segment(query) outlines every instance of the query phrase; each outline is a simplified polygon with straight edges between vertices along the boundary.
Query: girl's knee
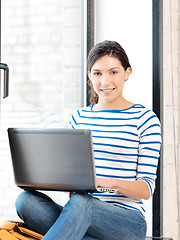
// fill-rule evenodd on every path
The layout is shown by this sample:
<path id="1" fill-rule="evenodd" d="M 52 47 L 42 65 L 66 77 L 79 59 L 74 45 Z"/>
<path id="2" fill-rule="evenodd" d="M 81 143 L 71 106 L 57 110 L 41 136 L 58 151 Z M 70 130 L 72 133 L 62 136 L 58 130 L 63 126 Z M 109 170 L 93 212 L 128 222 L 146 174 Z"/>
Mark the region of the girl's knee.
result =
<path id="1" fill-rule="evenodd" d="M 74 193 L 71 198 L 72 200 L 77 201 L 79 202 L 84 201 L 88 198 L 88 195 L 83 193 Z"/>
<path id="2" fill-rule="evenodd" d="M 83 205 L 85 208 L 88 204 L 88 207 L 92 202 L 93 198 L 92 200 L 92 197 L 87 194 L 79 193 L 74 193 L 71 198 L 71 203 L 72 201 L 75 205 L 78 204 L 76 205 L 81 206 L 82 209 Z"/>
<path id="3" fill-rule="evenodd" d="M 16 210 L 18 214 L 18 215 L 22 215 L 21 214 L 26 208 L 31 209 L 33 206 L 35 202 L 37 197 L 36 196 L 36 192 L 34 191 L 24 191 L 20 193 L 16 200 L 15 204 Z"/>
<path id="4" fill-rule="evenodd" d="M 26 201 L 28 197 L 29 193 L 28 191 L 24 191 L 22 192 L 21 192 L 17 198 L 15 203 L 16 209 L 17 210 L 19 210 L 20 209 L 23 204 L 24 206 L 24 204 Z"/>

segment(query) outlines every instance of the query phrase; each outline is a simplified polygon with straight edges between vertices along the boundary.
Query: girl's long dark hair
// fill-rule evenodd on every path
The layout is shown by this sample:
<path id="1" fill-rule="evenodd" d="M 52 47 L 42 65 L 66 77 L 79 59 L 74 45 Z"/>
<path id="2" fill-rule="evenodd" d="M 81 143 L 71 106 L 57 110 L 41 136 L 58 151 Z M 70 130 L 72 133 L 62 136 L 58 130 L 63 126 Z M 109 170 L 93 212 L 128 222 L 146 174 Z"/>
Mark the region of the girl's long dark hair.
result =
<path id="1" fill-rule="evenodd" d="M 114 41 L 106 41 L 108 40 L 104 41 L 95 45 L 90 51 L 88 55 L 87 64 L 87 68 L 88 72 L 91 71 L 92 67 L 97 60 L 102 57 L 107 55 L 110 56 L 116 57 L 120 62 L 124 69 L 125 70 L 129 67 L 131 67 L 128 57 L 125 51 L 121 46 L 120 44 Z M 88 94 L 89 98 L 89 103 L 92 104 L 96 104 L 98 101 L 98 96 L 94 90 L 92 84 L 90 80 L 88 80 L 89 90 Z"/>

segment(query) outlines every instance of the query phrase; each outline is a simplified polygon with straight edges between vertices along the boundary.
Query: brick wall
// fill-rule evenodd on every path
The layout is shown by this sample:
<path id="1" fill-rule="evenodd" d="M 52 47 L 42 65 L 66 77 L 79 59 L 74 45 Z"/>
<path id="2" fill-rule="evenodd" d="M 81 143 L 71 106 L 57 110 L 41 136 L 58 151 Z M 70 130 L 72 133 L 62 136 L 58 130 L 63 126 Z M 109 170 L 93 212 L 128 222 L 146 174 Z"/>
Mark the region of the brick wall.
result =
<path id="1" fill-rule="evenodd" d="M 56 113 L 63 124 L 64 122 L 62 111 L 67 111 L 66 107 L 71 109 L 80 105 L 80 90 L 81 41 L 81 9 L 80 0 L 51 0 L 53 1 L 43 0 L 38 1 L 32 0 L 28 1 L 18 0 L 15 2 L 12 0 L 2 1 L 2 61 L 7 62 L 10 68 L 10 96 L 3 104 L 6 109 L 26 110 L 35 106 L 39 106 L 50 109 Z"/>
<path id="2" fill-rule="evenodd" d="M 9 65 L 10 71 L 10 96 L 6 99 L 2 101 L 2 111 L 1 115 L 2 121 L 6 123 L 1 127 L 0 178 L 0 220 L 17 218 L 14 207 L 14 202 L 20 190 L 14 185 L 10 154 L 8 148 L 6 128 L 10 126 L 21 126 L 22 119 L 28 122 L 28 126 L 32 126 L 32 119 L 24 118 L 23 112 L 26 112 L 39 109 L 45 109 L 56 114 L 60 126 L 65 126 L 70 113 L 76 108 L 80 107 L 81 101 L 80 97 L 81 95 L 81 0 L 31 0 L 27 1 L 21 0 L 6 0 L 2 2 L 2 39 L 1 60 Z M 67 195 L 49 193 L 61 203 L 65 203 L 67 199 Z M 13 122 L 7 117 L 7 113 L 15 115 L 21 113 L 21 121 L 13 117 Z"/>

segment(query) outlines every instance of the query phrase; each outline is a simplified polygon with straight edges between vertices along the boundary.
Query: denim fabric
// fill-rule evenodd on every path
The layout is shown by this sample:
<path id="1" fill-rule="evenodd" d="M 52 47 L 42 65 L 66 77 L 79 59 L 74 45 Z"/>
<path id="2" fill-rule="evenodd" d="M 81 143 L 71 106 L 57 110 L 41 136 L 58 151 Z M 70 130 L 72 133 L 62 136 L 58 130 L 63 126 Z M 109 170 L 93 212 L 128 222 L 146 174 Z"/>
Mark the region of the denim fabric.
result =
<path id="1" fill-rule="evenodd" d="M 74 193 L 64 208 L 54 202 L 47 196 L 41 192 L 33 191 L 24 191 L 18 196 L 16 203 L 16 210 L 21 219 L 32 229 L 44 235 L 43 240 L 145 240 L 147 226 L 144 217 L 138 212 L 103 202 L 87 194 L 82 194 Z"/>

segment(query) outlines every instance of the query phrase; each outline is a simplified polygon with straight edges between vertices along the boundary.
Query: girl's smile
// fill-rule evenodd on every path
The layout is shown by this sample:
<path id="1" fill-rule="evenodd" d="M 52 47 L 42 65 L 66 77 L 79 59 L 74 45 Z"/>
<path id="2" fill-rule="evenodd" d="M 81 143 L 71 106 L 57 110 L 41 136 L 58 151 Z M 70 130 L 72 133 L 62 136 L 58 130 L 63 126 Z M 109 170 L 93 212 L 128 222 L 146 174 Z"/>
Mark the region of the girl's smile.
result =
<path id="1" fill-rule="evenodd" d="M 108 94 L 112 92 L 115 88 L 112 88 L 108 89 L 100 89 L 100 91 L 105 92 L 103 93 Z"/>

